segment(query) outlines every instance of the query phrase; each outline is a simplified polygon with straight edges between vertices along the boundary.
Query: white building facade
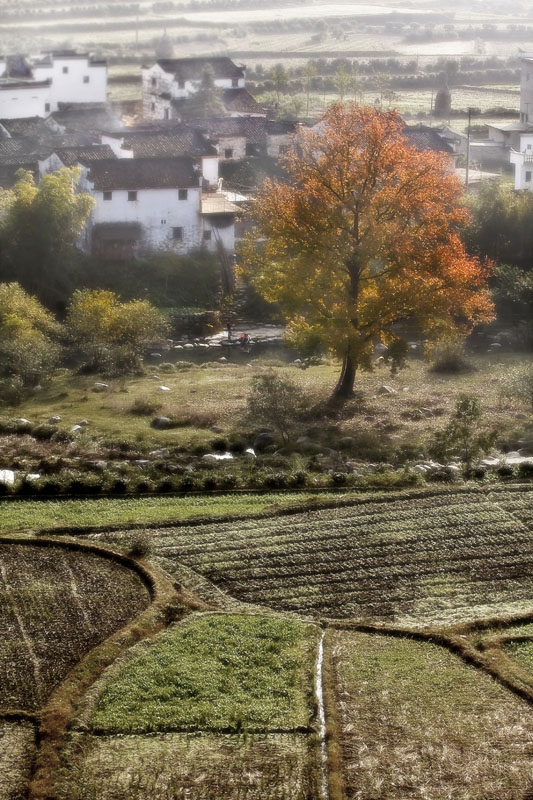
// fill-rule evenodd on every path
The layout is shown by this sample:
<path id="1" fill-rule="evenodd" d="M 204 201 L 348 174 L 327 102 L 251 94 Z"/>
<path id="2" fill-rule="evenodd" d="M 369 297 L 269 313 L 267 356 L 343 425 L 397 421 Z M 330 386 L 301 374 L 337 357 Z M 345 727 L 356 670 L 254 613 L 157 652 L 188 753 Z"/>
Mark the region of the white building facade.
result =
<path id="1" fill-rule="evenodd" d="M 94 59 L 88 54 L 78 54 L 73 51 L 56 51 L 32 60 L 24 60 L 30 70 L 30 75 L 26 69 L 23 75 L 12 74 L 9 58 L 0 59 L 0 119 L 10 119 L 37 116 L 43 117 L 58 110 L 60 103 L 71 103 L 75 104 L 88 103 L 105 103 L 107 98 L 107 63 L 102 60 Z"/>

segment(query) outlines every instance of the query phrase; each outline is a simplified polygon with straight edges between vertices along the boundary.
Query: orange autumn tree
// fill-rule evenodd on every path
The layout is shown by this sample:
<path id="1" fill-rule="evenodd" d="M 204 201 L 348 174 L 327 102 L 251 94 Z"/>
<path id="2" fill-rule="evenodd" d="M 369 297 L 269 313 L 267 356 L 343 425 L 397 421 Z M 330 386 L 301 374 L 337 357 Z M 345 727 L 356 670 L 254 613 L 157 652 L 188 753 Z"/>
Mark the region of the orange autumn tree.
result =
<path id="1" fill-rule="evenodd" d="M 245 242 L 243 269 L 265 299 L 281 303 L 293 340 L 302 341 L 308 336 L 323 343 L 342 360 L 342 371 L 331 399 L 341 401 L 352 396 L 357 369 L 370 366 L 374 342 L 380 339 L 388 344 L 396 338 L 394 330 L 403 323 L 416 321 L 426 336 L 436 338 L 458 329 L 467 334 L 475 324 L 492 319 L 492 306 L 486 286 L 487 271 L 478 260 L 467 255 L 459 234 L 469 215 L 461 205 L 461 187 L 440 153 L 416 150 L 403 135 L 404 121 L 394 112 L 383 113 L 366 107 L 334 105 L 328 110 L 317 130 L 302 131 L 299 152 L 284 159 L 289 182 L 266 181 L 251 207 L 256 226 Z"/>

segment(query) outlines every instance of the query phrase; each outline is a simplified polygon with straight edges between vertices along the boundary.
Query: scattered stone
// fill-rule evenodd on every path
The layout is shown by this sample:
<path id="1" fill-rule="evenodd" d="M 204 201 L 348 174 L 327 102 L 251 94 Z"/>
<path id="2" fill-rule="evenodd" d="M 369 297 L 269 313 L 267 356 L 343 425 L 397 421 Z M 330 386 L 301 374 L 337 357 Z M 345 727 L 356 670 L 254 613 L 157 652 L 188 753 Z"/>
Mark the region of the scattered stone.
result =
<path id="1" fill-rule="evenodd" d="M 151 379 L 159 381 L 160 380 L 161 380 L 160 376 L 156 375 L 150 375 Z"/>
<path id="2" fill-rule="evenodd" d="M 76 424 L 72 426 L 70 430 L 71 433 L 76 433 L 82 430 L 82 426 L 78 424 Z"/>
<path id="3" fill-rule="evenodd" d="M 385 353 L 388 351 L 388 347 L 379 341 L 375 346 L 374 348 L 375 352 L 381 353 Z"/>
<path id="4" fill-rule="evenodd" d="M 169 457 L 170 453 L 170 451 L 166 448 L 160 448 L 149 452 L 149 455 L 154 458 L 165 458 Z"/>
<path id="5" fill-rule="evenodd" d="M 50 417 L 47 422 L 47 424 L 54 425 L 56 425 L 60 423 L 62 418 L 58 414 L 54 416 Z"/>
<path id="6" fill-rule="evenodd" d="M 149 354 L 151 359 L 160 359 L 162 358 L 162 354 L 157 352 L 153 352 Z"/>
<path id="7" fill-rule="evenodd" d="M 154 417 L 150 423 L 151 427 L 156 429 L 161 430 L 167 429 L 171 427 L 171 419 L 164 416 Z"/>
<path id="8" fill-rule="evenodd" d="M 205 460 L 219 461 L 228 460 L 233 460 L 234 457 L 232 453 L 227 452 L 223 453 L 211 453 L 203 455 L 202 458 Z"/>
<path id="9" fill-rule="evenodd" d="M 177 350 L 183 350 L 183 345 L 174 345 L 174 349 Z"/>
<path id="10" fill-rule="evenodd" d="M 433 412 L 430 408 L 424 407 L 423 407 L 419 409 L 420 413 L 427 417 L 431 417 L 433 416 Z"/>
<path id="11" fill-rule="evenodd" d="M 170 387 L 164 386 L 165 385 L 161 385 L 158 387 L 160 391 L 165 392 L 171 391 Z"/>
<path id="12" fill-rule="evenodd" d="M 244 454 L 251 457 L 256 458 L 256 454 L 253 448 L 246 448 L 244 452 Z"/>
<path id="13" fill-rule="evenodd" d="M 0 469 L 0 483 L 7 485 L 13 485 L 15 481 L 15 472 L 11 470 L 7 469 Z"/>
<path id="14" fill-rule="evenodd" d="M 382 385 L 378 390 L 377 394 L 380 395 L 395 395 L 397 394 L 397 390 L 392 387 L 387 385 Z"/>
<path id="15" fill-rule="evenodd" d="M 32 424 L 28 419 L 24 418 L 19 418 L 15 420 L 15 424 L 18 425 L 32 425 Z"/>
<path id="16" fill-rule="evenodd" d="M 81 419 L 77 424 L 81 427 L 85 427 L 89 425 L 89 421 L 86 419 Z"/>
<path id="17" fill-rule="evenodd" d="M 219 362 L 226 362 L 227 360 L 228 359 L 224 356 L 223 356 L 218 359 Z"/>
<path id="18" fill-rule="evenodd" d="M 188 343 L 184 345 L 184 349 L 193 349 L 194 347 L 195 346 L 191 343 Z"/>
<path id="19" fill-rule="evenodd" d="M 92 391 L 96 393 L 100 393 L 109 391 L 109 385 L 105 383 L 100 382 L 96 382 L 92 387 Z"/>
<path id="20" fill-rule="evenodd" d="M 142 468 L 143 467 L 150 464 L 150 461 L 147 459 L 137 459 L 134 463 L 138 466 Z"/>

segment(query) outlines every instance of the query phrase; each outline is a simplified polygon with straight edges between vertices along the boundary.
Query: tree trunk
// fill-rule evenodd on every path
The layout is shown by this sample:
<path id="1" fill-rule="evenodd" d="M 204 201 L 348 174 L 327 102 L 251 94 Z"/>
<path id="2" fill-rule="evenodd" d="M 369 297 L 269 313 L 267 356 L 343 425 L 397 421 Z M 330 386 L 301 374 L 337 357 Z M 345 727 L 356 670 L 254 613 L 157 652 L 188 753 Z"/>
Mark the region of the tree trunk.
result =
<path id="1" fill-rule="evenodd" d="M 357 365 L 352 353 L 348 351 L 344 358 L 341 373 L 338 381 L 330 399 L 330 404 L 342 404 L 347 400 L 354 396 L 354 384 L 356 375 Z"/>

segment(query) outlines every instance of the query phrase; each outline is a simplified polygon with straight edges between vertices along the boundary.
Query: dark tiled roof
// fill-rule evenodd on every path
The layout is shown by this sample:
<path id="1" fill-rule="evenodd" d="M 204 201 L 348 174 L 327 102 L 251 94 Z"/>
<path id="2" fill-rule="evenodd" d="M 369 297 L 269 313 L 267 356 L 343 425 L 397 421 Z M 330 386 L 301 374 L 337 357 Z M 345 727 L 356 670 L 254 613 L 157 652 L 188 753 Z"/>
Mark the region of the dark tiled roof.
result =
<path id="1" fill-rule="evenodd" d="M 46 155 L 46 149 L 39 145 L 38 141 L 32 138 L 12 138 L 0 140 L 0 164 L 7 165 L 21 165 L 37 159 Z"/>
<path id="2" fill-rule="evenodd" d="M 43 118 L 36 116 L 34 117 L 7 119 L 0 119 L 0 125 L 13 137 L 18 137 L 39 136 L 43 134 L 50 135 L 52 130 Z"/>
<path id="3" fill-rule="evenodd" d="M 13 187 L 17 179 L 17 173 L 19 169 L 23 169 L 31 171 L 36 177 L 38 170 L 38 164 L 34 161 L 26 163 L 10 164 L 4 164 L 0 163 L 0 188 L 9 189 Z"/>
<path id="4" fill-rule="evenodd" d="M 211 66 L 214 72 L 216 79 L 244 77 L 244 67 L 239 67 L 228 57 L 207 57 L 176 59 L 158 59 L 157 64 L 166 72 L 174 74 L 176 80 L 200 80 L 202 72 L 206 66 Z"/>
<path id="5" fill-rule="evenodd" d="M 266 178 L 273 178 L 280 181 L 286 181 L 288 177 L 278 160 L 268 156 L 263 156 L 235 161 L 221 161 L 219 165 L 219 174 L 223 179 L 223 188 L 241 193 L 254 193 L 262 184 Z"/>
<path id="6" fill-rule="evenodd" d="M 27 79 L 32 79 L 32 71 L 31 66 L 24 55 L 20 54 L 14 54 L 6 56 L 6 68 L 5 73 L 0 77 L 5 77 Z"/>
<path id="7" fill-rule="evenodd" d="M 204 120 L 194 120 L 190 124 L 208 135 L 211 139 L 215 140 L 226 137 L 244 137 L 249 143 L 262 144 L 266 141 L 266 121 L 264 117 L 218 117 Z"/>
<path id="8" fill-rule="evenodd" d="M 285 135 L 294 133 L 300 128 L 300 123 L 292 121 L 287 121 L 279 120 L 281 121 L 268 120 L 266 126 L 268 135 Z"/>
<path id="9" fill-rule="evenodd" d="M 19 89 L 35 90 L 37 88 L 47 87 L 51 85 L 51 79 L 41 81 L 25 80 L 2 82 L 0 84 L 0 90 L 9 91 L 14 88 Z"/>
<path id="10" fill-rule="evenodd" d="M 255 113 L 261 113 L 261 108 L 252 95 L 244 88 L 236 88 L 232 89 L 224 89 L 222 98 L 225 106 L 228 111 Z"/>
<path id="11" fill-rule="evenodd" d="M 78 163 L 87 164 L 94 161 L 114 159 L 117 158 L 109 145 L 94 145 L 85 147 L 57 148 L 55 152 L 63 164 L 68 167 L 77 165 Z"/>
<path id="12" fill-rule="evenodd" d="M 78 131 L 82 132 L 95 131 L 106 131 L 114 130 L 120 127 L 120 122 L 105 104 L 60 104 L 60 109 L 51 115 L 54 120 L 68 131 Z"/>
<path id="13" fill-rule="evenodd" d="M 443 139 L 435 129 L 427 126 L 406 126 L 404 128 L 404 135 L 414 147 L 421 151 L 432 150 L 430 151 L 441 152 L 451 154 L 454 152 L 452 147 Z"/>
<path id="14" fill-rule="evenodd" d="M 132 150 L 135 158 L 147 158 L 173 156 L 204 156 L 217 154 L 216 149 L 200 131 L 184 127 L 177 127 L 173 130 L 162 131 L 158 130 L 137 130 L 130 132 L 122 132 L 112 135 L 117 138 L 123 138 L 123 147 Z"/>
<path id="15" fill-rule="evenodd" d="M 89 178 L 94 184 L 95 190 L 100 191 L 117 189 L 132 190 L 166 188 L 186 188 L 199 186 L 199 172 L 195 169 L 192 159 L 187 157 L 164 158 L 121 159 L 98 161 L 91 163 Z"/>

